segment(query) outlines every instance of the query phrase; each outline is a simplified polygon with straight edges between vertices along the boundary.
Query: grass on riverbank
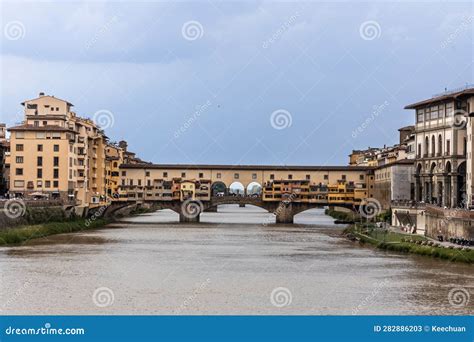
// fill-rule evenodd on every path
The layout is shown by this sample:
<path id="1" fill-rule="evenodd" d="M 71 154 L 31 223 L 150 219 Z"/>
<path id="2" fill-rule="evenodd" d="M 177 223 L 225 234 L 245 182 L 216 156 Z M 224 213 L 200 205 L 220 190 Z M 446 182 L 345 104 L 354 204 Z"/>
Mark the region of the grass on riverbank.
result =
<path id="1" fill-rule="evenodd" d="M 105 219 L 88 220 L 82 219 L 76 219 L 74 220 L 59 222 L 51 222 L 35 225 L 21 226 L 9 229 L 4 231 L 0 231 L 0 246 L 18 245 L 32 239 L 42 238 L 51 235 L 75 232 L 89 229 L 93 229 L 101 227 L 110 222 Z"/>
<path id="2" fill-rule="evenodd" d="M 469 264 L 474 263 L 474 250 L 471 249 L 467 250 L 461 247 L 445 247 L 433 242 L 422 236 L 416 235 L 410 235 L 393 232 L 383 232 L 374 228 L 372 225 L 362 225 L 358 224 L 350 227 L 344 230 L 344 235 L 356 237 L 362 243 L 368 243 L 380 249 L 406 253 L 410 253 L 438 258 L 453 261 L 464 262 Z"/>
<path id="3" fill-rule="evenodd" d="M 325 213 L 326 215 L 330 216 L 339 221 L 348 222 L 354 222 L 354 221 L 359 219 L 360 217 L 356 213 L 352 212 L 345 212 L 327 209 L 326 208 Z"/>

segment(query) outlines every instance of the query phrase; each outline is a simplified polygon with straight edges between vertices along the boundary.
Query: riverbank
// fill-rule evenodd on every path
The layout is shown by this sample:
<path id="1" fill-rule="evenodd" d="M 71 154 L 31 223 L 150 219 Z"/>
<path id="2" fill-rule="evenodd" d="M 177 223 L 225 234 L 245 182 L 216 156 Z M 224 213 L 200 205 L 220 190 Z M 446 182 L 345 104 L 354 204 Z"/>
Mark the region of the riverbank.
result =
<path id="1" fill-rule="evenodd" d="M 94 219 L 96 220 L 88 219 L 73 219 L 61 222 L 51 222 L 33 225 L 29 225 L 21 226 L 2 231 L 0 231 L 0 246 L 10 246 L 19 245 L 29 240 L 35 239 L 57 234 L 77 232 L 80 231 L 99 228 L 104 226 L 110 222 L 110 220 L 101 218 Z"/>
<path id="2" fill-rule="evenodd" d="M 405 253 L 409 253 L 458 262 L 462 262 L 470 264 L 474 263 L 474 250 L 464 247 L 444 246 L 419 235 L 411 235 L 376 229 L 374 225 L 370 224 L 355 224 L 344 230 L 343 234 L 350 239 L 354 241 L 358 241 L 363 244 L 369 244 L 380 249 Z"/>

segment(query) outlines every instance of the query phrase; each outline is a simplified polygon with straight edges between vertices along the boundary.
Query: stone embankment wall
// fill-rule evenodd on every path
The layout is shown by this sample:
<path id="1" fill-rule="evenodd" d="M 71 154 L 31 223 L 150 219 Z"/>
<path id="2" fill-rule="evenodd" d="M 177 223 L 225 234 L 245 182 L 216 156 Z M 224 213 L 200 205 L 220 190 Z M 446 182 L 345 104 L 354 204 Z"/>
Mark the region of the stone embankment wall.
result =
<path id="1" fill-rule="evenodd" d="M 474 240 L 474 212 L 458 209 L 444 209 L 432 206 L 426 206 L 425 211 L 426 231 L 426 235 L 432 238 L 437 238 L 438 235 L 442 235 L 446 239 L 453 237 L 460 237 L 471 240 Z"/>
<path id="2" fill-rule="evenodd" d="M 0 230 L 2 230 L 23 225 L 30 225 L 56 221 L 57 222 L 63 221 L 75 215 L 73 206 L 64 205 L 60 202 L 50 201 L 45 201 L 25 202 L 18 200 L 13 201 L 6 201 L 0 204 Z"/>

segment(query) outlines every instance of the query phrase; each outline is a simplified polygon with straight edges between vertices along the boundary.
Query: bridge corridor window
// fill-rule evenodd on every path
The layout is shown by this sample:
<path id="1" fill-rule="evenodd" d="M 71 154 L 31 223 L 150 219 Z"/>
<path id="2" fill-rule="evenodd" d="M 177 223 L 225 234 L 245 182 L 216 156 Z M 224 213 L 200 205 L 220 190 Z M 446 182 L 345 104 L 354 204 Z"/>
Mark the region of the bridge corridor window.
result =
<path id="1" fill-rule="evenodd" d="M 199 178 L 203 178 L 204 177 L 203 173 L 199 173 Z"/>
<path id="2" fill-rule="evenodd" d="M 221 177 L 221 173 L 217 173 L 216 176 L 216 178 L 220 179 Z"/>
<path id="3" fill-rule="evenodd" d="M 329 175 L 325 174 L 327 175 L 324 175 L 324 180 L 329 180 Z"/>
<path id="4" fill-rule="evenodd" d="M 252 179 L 257 179 L 257 174 L 256 173 L 252 173 Z"/>
<path id="5" fill-rule="evenodd" d="M 275 178 L 274 174 L 271 174 L 270 177 L 271 180 L 274 180 Z"/>
<path id="6" fill-rule="evenodd" d="M 163 172 L 163 177 L 166 178 L 168 177 L 168 173 L 167 172 Z"/>
<path id="7" fill-rule="evenodd" d="M 239 173 L 234 173 L 234 179 L 239 179 Z"/>
<path id="8" fill-rule="evenodd" d="M 145 176 L 148 177 L 150 176 L 150 172 L 148 171 L 146 171 Z"/>
<path id="9" fill-rule="evenodd" d="M 293 179 L 293 175 L 291 174 L 289 174 L 288 177 L 289 180 L 292 180 Z"/>
<path id="10" fill-rule="evenodd" d="M 308 173 L 306 176 L 306 180 L 310 180 L 311 178 L 311 177 Z"/>
<path id="11" fill-rule="evenodd" d="M 186 177 L 186 173 L 184 172 L 182 172 L 181 175 L 182 178 L 185 178 Z"/>

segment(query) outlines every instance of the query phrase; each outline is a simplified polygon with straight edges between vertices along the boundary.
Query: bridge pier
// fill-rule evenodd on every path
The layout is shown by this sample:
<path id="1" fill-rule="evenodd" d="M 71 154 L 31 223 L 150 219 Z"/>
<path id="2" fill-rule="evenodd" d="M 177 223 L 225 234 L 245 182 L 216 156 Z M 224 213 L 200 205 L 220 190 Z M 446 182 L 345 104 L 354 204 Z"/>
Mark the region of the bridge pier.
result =
<path id="1" fill-rule="evenodd" d="M 294 213 L 293 208 L 291 203 L 285 204 L 287 203 L 281 202 L 276 211 L 275 210 L 276 218 L 276 223 L 285 224 L 292 224 L 294 221 Z"/>
<path id="2" fill-rule="evenodd" d="M 196 223 L 200 222 L 200 214 L 195 216 L 191 216 L 181 213 L 179 215 L 179 222 L 182 223 Z"/>

